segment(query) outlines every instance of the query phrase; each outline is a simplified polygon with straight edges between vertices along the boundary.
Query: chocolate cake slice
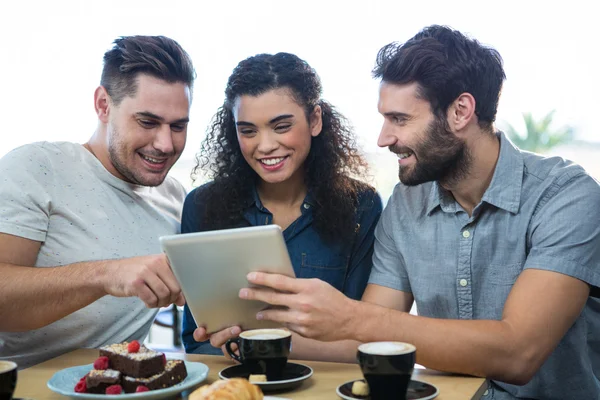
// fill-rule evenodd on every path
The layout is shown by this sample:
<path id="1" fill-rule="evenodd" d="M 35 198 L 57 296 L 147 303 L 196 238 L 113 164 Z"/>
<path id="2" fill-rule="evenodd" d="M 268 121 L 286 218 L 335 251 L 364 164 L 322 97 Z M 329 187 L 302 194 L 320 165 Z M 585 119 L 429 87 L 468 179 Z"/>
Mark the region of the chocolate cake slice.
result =
<path id="1" fill-rule="evenodd" d="M 183 381 L 187 376 L 187 371 L 184 362 L 180 360 L 169 360 L 165 366 L 164 371 L 153 376 L 144 378 L 137 378 L 129 376 L 123 376 L 121 384 L 125 393 L 131 393 L 135 392 L 137 387 L 141 385 L 146 387 L 150 390 L 160 389 L 169 387 Z"/>
<path id="2" fill-rule="evenodd" d="M 87 393 L 92 393 L 105 394 L 106 388 L 112 385 L 121 384 L 121 372 L 111 369 L 101 370 L 92 369 L 85 379 L 86 381 Z"/>
<path id="3" fill-rule="evenodd" d="M 109 358 L 111 368 L 119 371 L 124 375 L 136 378 L 151 377 L 162 372 L 164 368 L 164 354 L 150 349 L 142 345 L 139 348 L 136 352 L 128 352 L 128 342 L 124 342 L 99 348 L 100 356 L 105 356 Z"/>

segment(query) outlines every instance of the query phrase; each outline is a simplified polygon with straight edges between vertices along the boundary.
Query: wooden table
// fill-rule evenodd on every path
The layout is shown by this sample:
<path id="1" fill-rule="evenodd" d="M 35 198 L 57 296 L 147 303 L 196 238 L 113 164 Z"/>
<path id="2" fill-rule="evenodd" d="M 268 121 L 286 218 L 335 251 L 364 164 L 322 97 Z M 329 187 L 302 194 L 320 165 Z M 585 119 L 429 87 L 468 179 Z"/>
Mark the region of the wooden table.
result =
<path id="1" fill-rule="evenodd" d="M 46 383 L 54 373 L 64 368 L 92 363 L 98 355 L 98 350 L 82 349 L 61 356 L 24 370 L 19 371 L 15 397 L 29 398 L 34 400 L 59 399 L 64 397 L 53 392 L 47 388 Z M 313 376 L 293 391 L 275 395 L 291 399 L 338 399 L 336 392 L 337 386 L 350 380 L 362 378 L 358 364 L 312 362 L 301 362 L 313 368 L 314 372 Z M 436 400 L 452 400 L 479 399 L 488 387 L 485 379 L 467 376 L 450 375 L 427 369 L 416 369 L 413 378 L 433 384 L 438 388 L 440 393 Z M 233 363 L 220 356 L 195 355 L 176 353 L 167 353 L 167 358 L 182 359 L 201 362 L 207 365 L 210 369 L 208 379 L 203 383 L 210 383 L 217 379 L 219 371 Z"/>

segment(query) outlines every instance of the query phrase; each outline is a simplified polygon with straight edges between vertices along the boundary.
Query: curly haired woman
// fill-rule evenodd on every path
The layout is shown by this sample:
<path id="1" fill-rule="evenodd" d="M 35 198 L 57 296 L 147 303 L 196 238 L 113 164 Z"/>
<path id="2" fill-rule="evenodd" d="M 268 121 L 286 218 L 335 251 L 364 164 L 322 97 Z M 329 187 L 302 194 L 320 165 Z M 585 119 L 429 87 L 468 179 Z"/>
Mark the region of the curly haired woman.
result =
<path id="1" fill-rule="evenodd" d="M 360 299 L 367 284 L 371 268 L 375 226 L 382 210 L 381 199 L 372 187 L 356 179 L 364 176 L 367 164 L 356 149 L 352 130 L 343 116 L 321 98 L 322 88 L 319 76 L 305 61 L 290 53 L 260 54 L 241 61 L 230 76 L 225 92 L 226 100 L 214 117 L 197 158 L 194 176 L 200 171 L 210 171 L 212 181 L 192 191 L 185 201 L 182 220 L 182 233 L 271 224 L 281 227 L 297 278 L 318 278 L 327 282 L 351 298 Z M 183 342 L 187 352 L 221 354 L 221 350 L 211 346 L 209 342 L 198 342 L 194 339 L 195 323 L 186 305 L 183 322 Z"/>

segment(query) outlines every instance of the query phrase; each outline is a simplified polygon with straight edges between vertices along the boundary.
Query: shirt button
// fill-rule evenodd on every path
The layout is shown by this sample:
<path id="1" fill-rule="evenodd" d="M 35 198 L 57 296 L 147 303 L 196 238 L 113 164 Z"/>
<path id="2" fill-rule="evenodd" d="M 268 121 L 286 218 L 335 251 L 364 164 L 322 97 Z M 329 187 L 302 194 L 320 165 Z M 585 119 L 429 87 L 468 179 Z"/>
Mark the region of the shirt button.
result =
<path id="1" fill-rule="evenodd" d="M 487 396 L 489 394 L 489 390 L 485 390 L 485 393 L 484 391 L 483 396 Z"/>
<path id="2" fill-rule="evenodd" d="M 464 230 L 466 231 L 463 231 L 462 236 L 465 238 L 469 238 L 470 236 L 470 232 L 468 230 Z"/>
<path id="3" fill-rule="evenodd" d="M 305 209 L 309 209 L 310 207 L 311 206 L 307 203 L 304 203 L 303 206 Z"/>
<path id="4" fill-rule="evenodd" d="M 459 284 L 463 287 L 467 286 L 468 285 L 468 281 L 465 279 L 461 279 L 459 282 Z"/>

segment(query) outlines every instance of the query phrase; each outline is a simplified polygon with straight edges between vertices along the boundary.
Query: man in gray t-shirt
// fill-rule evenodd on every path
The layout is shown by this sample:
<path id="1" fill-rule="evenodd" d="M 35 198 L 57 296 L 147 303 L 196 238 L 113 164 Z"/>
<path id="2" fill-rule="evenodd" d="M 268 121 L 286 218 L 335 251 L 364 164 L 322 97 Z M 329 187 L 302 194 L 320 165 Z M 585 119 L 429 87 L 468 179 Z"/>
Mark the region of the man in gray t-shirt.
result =
<path id="1" fill-rule="evenodd" d="M 377 143 L 398 155 L 400 184 L 396 187 L 377 225 L 372 274 L 362 302 L 350 300 L 323 282 L 256 273 L 248 276 L 251 283 L 280 290 L 242 289 L 241 298 L 262 300 L 283 307 L 258 313 L 257 318 L 283 322 L 302 336 L 328 341 L 340 341 L 329 346 L 329 358 L 351 360 L 356 354 L 356 341 L 365 342 L 392 340 L 413 343 L 417 348 L 417 363 L 439 370 L 488 377 L 491 382 L 484 399 L 600 399 L 600 288 L 600 185 L 579 166 L 559 158 L 547 158 L 517 149 L 493 124 L 504 76 L 500 54 L 446 27 L 430 26 L 402 45 L 393 43 L 380 50 L 374 75 L 381 80 L 378 108 L 385 120 Z M 226 330 L 212 336 L 213 344 L 221 344 L 228 334 Z M 408 314 L 414 300 L 419 316 Z M 296 356 L 304 357 L 295 345 Z"/>
<path id="2" fill-rule="evenodd" d="M 105 53 L 101 83 L 94 93 L 94 103 L 99 125 L 87 143 L 45 142 L 26 145 L 12 151 L 0 160 L 0 330 L 0 359 L 12 360 L 24 368 L 80 347 L 96 347 L 126 340 L 144 340 L 158 308 L 174 303 L 182 306 L 184 301 L 180 288 L 159 245 L 158 236 L 179 233 L 180 215 L 185 192 L 181 184 L 167 174 L 184 149 L 195 73 L 189 56 L 174 40 L 159 36 L 132 36 L 117 39 L 113 48 Z"/>

